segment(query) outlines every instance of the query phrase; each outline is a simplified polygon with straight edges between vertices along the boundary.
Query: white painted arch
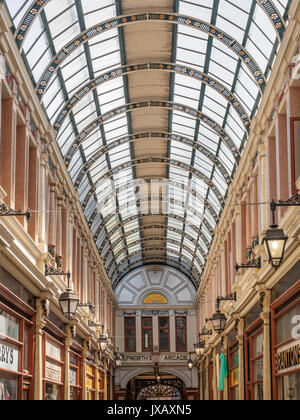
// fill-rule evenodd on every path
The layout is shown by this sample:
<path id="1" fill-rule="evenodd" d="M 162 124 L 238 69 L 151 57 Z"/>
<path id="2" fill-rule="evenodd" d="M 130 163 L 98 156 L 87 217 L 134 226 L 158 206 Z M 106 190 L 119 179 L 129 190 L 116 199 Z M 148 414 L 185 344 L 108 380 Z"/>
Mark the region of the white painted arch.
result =
<path id="1" fill-rule="evenodd" d="M 148 305 L 143 304 L 146 297 L 153 293 L 162 295 L 168 300 L 168 305 L 151 305 L 151 307 L 156 306 L 162 308 L 165 306 L 194 306 L 196 291 L 191 281 L 182 273 L 168 266 L 154 265 L 140 267 L 126 275 L 118 285 L 115 292 L 119 307 L 141 307 L 146 309 Z"/>

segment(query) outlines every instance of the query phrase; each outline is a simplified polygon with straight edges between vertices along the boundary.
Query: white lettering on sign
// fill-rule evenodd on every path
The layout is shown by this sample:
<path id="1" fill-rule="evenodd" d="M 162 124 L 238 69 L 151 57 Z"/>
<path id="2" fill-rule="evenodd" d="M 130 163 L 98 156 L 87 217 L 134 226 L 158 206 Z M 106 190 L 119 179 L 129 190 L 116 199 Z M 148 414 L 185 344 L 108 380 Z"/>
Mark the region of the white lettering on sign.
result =
<path id="1" fill-rule="evenodd" d="M 11 371 L 18 372 L 19 356 L 19 351 L 17 347 L 5 342 L 0 340 L 0 369 L 3 369 Z"/>
<path id="2" fill-rule="evenodd" d="M 59 366 L 47 361 L 46 364 L 46 370 L 45 375 L 47 380 L 48 379 L 52 381 L 60 383 L 61 381 L 61 375 L 62 371 L 61 366 Z"/>

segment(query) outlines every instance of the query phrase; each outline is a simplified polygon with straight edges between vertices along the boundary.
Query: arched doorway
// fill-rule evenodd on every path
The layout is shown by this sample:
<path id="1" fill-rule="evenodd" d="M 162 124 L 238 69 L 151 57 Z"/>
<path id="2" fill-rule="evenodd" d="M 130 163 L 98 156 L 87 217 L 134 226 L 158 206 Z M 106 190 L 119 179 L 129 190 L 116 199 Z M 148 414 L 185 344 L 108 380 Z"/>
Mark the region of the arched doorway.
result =
<path id="1" fill-rule="evenodd" d="M 184 382 L 180 378 L 167 374 L 161 374 L 159 381 L 153 374 L 144 374 L 133 379 L 128 383 L 127 388 L 127 395 L 128 399 L 140 401 L 150 400 L 148 401 L 158 400 L 181 401 L 185 399 L 186 389 Z"/>

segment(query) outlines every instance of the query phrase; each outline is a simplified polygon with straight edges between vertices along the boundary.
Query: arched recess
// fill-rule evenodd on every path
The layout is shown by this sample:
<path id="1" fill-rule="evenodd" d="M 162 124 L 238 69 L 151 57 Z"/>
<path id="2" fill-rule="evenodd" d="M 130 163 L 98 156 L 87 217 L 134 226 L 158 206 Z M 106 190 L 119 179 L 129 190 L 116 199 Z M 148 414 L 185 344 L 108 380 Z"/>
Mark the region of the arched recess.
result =
<path id="1" fill-rule="evenodd" d="M 82 131 L 76 138 L 69 150 L 64 157 L 67 168 L 68 167 L 75 153 L 80 145 L 99 127 L 104 125 L 108 121 L 124 113 L 128 113 L 147 108 L 158 108 L 176 111 L 186 114 L 202 122 L 212 130 L 220 137 L 232 154 L 236 162 L 239 163 L 240 158 L 240 154 L 238 149 L 234 142 L 226 132 L 216 121 L 197 110 L 179 103 L 160 101 L 143 101 L 124 105 L 112 110 L 97 118 L 86 127 Z"/>
<path id="2" fill-rule="evenodd" d="M 191 388 L 192 387 L 192 383 L 190 375 L 183 371 L 178 369 L 173 369 L 169 367 L 165 367 L 162 369 L 163 373 L 164 373 L 172 375 L 182 380 L 187 388 Z M 132 370 L 123 377 L 121 381 L 121 389 L 124 390 L 126 389 L 129 382 L 136 377 L 137 377 L 143 374 L 149 373 L 150 370 L 151 372 L 151 368 L 145 369 L 147 368 L 140 368 L 138 369 Z"/>
<path id="3" fill-rule="evenodd" d="M 119 242 L 120 240 L 128 238 L 134 234 L 140 232 L 145 232 L 151 230 L 160 230 L 164 231 L 169 230 L 170 232 L 174 232 L 179 234 L 182 235 L 182 231 L 178 229 L 172 227 L 168 227 L 167 225 L 152 224 L 154 225 L 144 225 L 139 228 L 126 232 L 124 235 L 119 237 L 115 242 L 111 242 L 111 247 L 110 247 L 104 252 L 103 257 L 104 258 L 108 257 L 107 256 L 109 251 L 113 249 Z M 188 239 L 191 243 L 193 243 L 196 248 L 198 248 L 202 255 L 205 257 L 207 254 L 201 247 L 197 241 L 191 236 L 188 233 L 184 232 L 184 237 Z M 99 251 L 103 250 L 103 246 L 99 248 Z"/>
<path id="4" fill-rule="evenodd" d="M 155 265 L 146 265 L 130 271 L 127 275 L 122 278 L 115 290 L 116 299 L 120 308 L 124 307 L 128 308 L 132 307 L 145 309 L 150 307 L 143 303 L 146 296 L 152 293 L 156 293 L 161 294 L 166 297 L 168 301 L 167 306 L 174 307 L 174 306 L 183 307 L 193 307 L 196 294 L 196 290 L 195 286 L 188 277 L 174 268 L 168 267 L 157 264 Z M 150 308 L 164 308 L 165 305 L 155 304 Z"/>
<path id="5" fill-rule="evenodd" d="M 213 227 L 203 214 L 193 207 L 188 205 L 184 202 L 179 200 L 169 199 L 166 203 L 182 206 L 191 214 L 200 219 L 207 229 L 212 237 L 214 236 L 214 229 Z M 126 226 L 127 222 L 129 223 L 139 216 L 141 218 L 149 216 L 166 216 L 166 213 L 158 212 L 153 214 L 149 212 L 147 213 L 140 213 L 137 215 L 131 216 L 124 222 L 122 226 Z M 97 240 L 101 230 L 106 226 L 109 222 L 113 215 L 109 215 L 104 219 L 103 219 L 94 236 L 95 241 Z M 168 211 L 168 217 L 172 218 L 175 220 L 179 220 L 186 224 L 186 220 L 177 215 L 176 212 Z M 119 214 L 122 209 L 126 209 L 127 207 L 136 203 L 135 199 L 134 201 L 128 202 L 125 205 L 115 208 L 115 214 Z M 205 236 L 200 230 L 194 229 L 199 235 L 202 239 L 206 245 L 209 250 L 210 245 L 207 240 Z M 110 234 L 107 236 L 110 236 L 118 230 L 117 228 L 114 232 L 110 230 Z M 149 201 L 146 199 L 144 200 L 140 200 L 142 204 Z M 104 241 L 99 249 L 100 251 L 104 246 Z"/>
<path id="6" fill-rule="evenodd" d="M 204 269 L 204 265 L 203 264 L 195 254 L 195 252 L 193 253 L 191 249 L 183 244 L 181 242 L 164 237 L 160 236 L 154 236 L 152 237 L 144 237 L 139 240 L 134 242 L 130 244 L 130 247 L 133 247 L 137 245 L 147 243 L 151 243 L 151 244 L 156 242 L 169 244 L 172 245 L 176 245 L 180 247 L 184 250 L 191 256 L 191 260 L 195 259 L 198 263 L 201 268 Z M 115 259 L 118 259 L 124 252 L 124 248 L 123 248 L 115 254 L 114 254 L 112 250 L 111 252 L 108 256 L 103 258 L 104 262 L 106 262 L 109 257 L 109 256 L 113 255 Z M 202 249 L 201 253 L 205 261 L 206 257 L 206 256 Z M 146 247 L 143 251 L 147 251 Z M 126 248 L 129 249 L 128 245 Z"/>
<path id="7" fill-rule="evenodd" d="M 18 45 L 20 49 L 21 49 L 28 33 L 35 20 L 41 12 L 45 7 L 51 0 L 33 0 L 28 9 L 20 23 L 16 31 L 15 36 Z M 255 0 L 264 11 L 269 19 L 272 23 L 277 33 L 277 37 L 281 40 L 283 39 L 285 31 L 285 25 L 282 17 L 272 1 L 270 0 Z"/>
<path id="8" fill-rule="evenodd" d="M 157 266 L 157 263 L 163 265 L 169 268 L 175 269 L 189 278 L 193 284 L 195 288 L 198 288 L 200 283 L 199 276 L 194 270 L 189 269 L 181 264 L 176 259 L 171 257 L 172 256 L 166 257 L 160 256 L 158 257 L 144 257 L 141 259 L 134 260 L 136 261 L 132 263 L 127 263 L 126 267 L 122 268 L 118 273 L 118 275 L 113 278 L 113 285 L 112 283 L 113 288 L 116 288 L 123 277 L 130 273 L 131 271 L 141 267 L 147 265 Z"/>
<path id="9" fill-rule="evenodd" d="M 84 177 L 87 173 L 100 158 L 116 148 L 127 143 L 134 143 L 148 138 L 150 139 L 157 138 L 161 139 L 165 141 L 173 141 L 187 145 L 198 151 L 207 158 L 217 167 L 224 179 L 228 184 L 232 181 L 232 176 L 228 172 L 226 168 L 218 157 L 215 155 L 207 148 L 203 145 L 198 143 L 193 140 L 186 137 L 181 136 L 174 134 L 164 133 L 142 133 L 134 134 L 116 140 L 108 145 L 104 146 L 100 149 L 87 161 L 83 167 L 78 170 L 78 175 L 74 183 L 76 189 L 78 189 Z"/>
<path id="10" fill-rule="evenodd" d="M 127 66 L 123 66 L 102 74 L 89 82 L 84 86 L 79 89 L 63 107 L 53 126 L 57 136 L 66 118 L 75 106 L 79 104 L 82 99 L 91 92 L 110 80 L 137 72 L 153 70 L 151 71 L 165 71 L 180 74 L 202 82 L 214 89 L 218 93 L 223 96 L 228 103 L 233 106 L 242 122 L 247 132 L 249 132 L 250 118 L 238 97 L 217 80 L 207 74 L 193 68 L 177 64 L 155 63 L 147 63 L 141 64 Z"/>
<path id="11" fill-rule="evenodd" d="M 206 246 L 209 251 L 211 245 L 208 241 L 206 237 L 201 230 L 201 228 L 191 225 L 190 224 L 190 228 L 202 239 Z M 146 214 L 138 214 L 140 215 L 131 216 L 124 220 L 122 226 L 126 226 L 127 224 L 133 222 L 131 221 L 139 220 L 146 216 Z M 105 241 L 109 240 L 110 236 L 117 232 L 117 231 L 120 227 L 121 226 L 117 225 L 110 232 L 103 240 L 100 247 L 99 246 L 99 251 L 103 251 Z M 105 226 L 106 225 L 106 221 L 102 221 L 94 235 L 94 241 L 97 242 L 99 236 L 101 231 Z M 182 223 L 186 223 L 186 219 L 180 216 L 174 214 L 170 214 L 167 216 L 171 219 L 179 221 Z M 159 216 L 165 216 L 164 214 L 160 213 L 156 214 Z M 206 226 L 209 231 L 211 230 L 211 226 Z"/>
<path id="12" fill-rule="evenodd" d="M 198 234 L 200 239 L 204 240 L 207 247 L 208 251 L 210 250 L 210 246 L 208 243 L 208 239 L 205 236 L 201 230 L 199 230 Z M 105 259 L 106 263 L 112 261 L 114 257 L 113 252 L 111 251 L 109 256 Z M 204 250 L 201 251 L 199 248 L 199 252 L 204 256 L 202 257 L 206 260 L 207 256 L 207 252 L 206 254 Z M 129 244 L 122 248 L 123 252 L 129 249 L 132 245 L 133 244 Z M 174 254 L 180 258 L 184 255 L 181 252 L 180 254 L 174 251 Z M 208 226 L 206 221 L 203 221 L 203 225 L 208 229 L 209 226 Z M 165 238 L 161 238 L 160 242 L 162 242 L 166 243 L 167 239 Z M 142 239 L 138 241 L 137 240 L 136 245 L 140 245 L 143 241 Z M 131 253 L 131 256 L 138 255 L 142 252 L 138 250 L 138 254 L 134 253 Z M 164 251 L 162 252 L 167 252 L 167 247 L 163 248 L 158 249 Z M 199 261 L 199 266 L 203 266 L 204 265 L 200 262 Z M 108 249 L 108 251 L 112 249 L 111 245 Z M 145 248 L 144 251 L 149 250 L 149 248 Z M 168 226 L 168 231 L 172 231 L 171 230 Z M 189 259 L 188 261 L 189 265 L 191 262 Z M 183 237 L 187 237 L 186 233 Z M 199 245 L 198 245 L 197 249 L 201 246 Z M 168 217 L 172 218 L 172 215 Z M 196 251 L 196 247 L 195 245 L 195 249 Z M 166 228 L 167 230 L 167 225 Z M 190 254 L 190 249 L 189 252 Z M 102 253 L 101 256 L 102 258 Z"/>
<path id="13" fill-rule="evenodd" d="M 158 21 L 172 24 L 183 25 L 196 29 L 217 39 L 221 42 L 235 54 L 244 62 L 258 87 L 263 92 L 266 85 L 266 80 L 263 73 L 253 57 L 248 52 L 243 46 L 232 37 L 213 25 L 207 22 L 187 16 L 171 13 L 146 13 L 136 14 L 113 18 L 105 22 L 100 23 L 84 31 L 61 49 L 52 60 L 42 75 L 37 85 L 37 94 L 41 99 L 51 79 L 56 71 L 67 58 L 71 54 L 84 44 L 95 37 L 103 33 L 126 25 L 144 22 L 149 22 Z"/>
<path id="14" fill-rule="evenodd" d="M 153 158 L 135 159 L 118 166 L 112 169 L 99 179 L 89 191 L 86 196 L 82 203 L 82 208 L 85 209 L 88 204 L 89 200 L 94 193 L 97 189 L 98 184 L 102 181 L 109 179 L 113 176 L 121 172 L 122 170 L 134 167 L 135 166 L 159 163 L 157 164 L 167 165 L 180 168 L 192 174 L 197 178 L 204 182 L 214 193 L 216 197 L 219 202 L 221 207 L 224 207 L 225 203 L 224 197 L 214 183 L 205 175 L 193 167 L 182 162 L 173 159 L 163 158 L 157 158 Z"/>
<path id="15" fill-rule="evenodd" d="M 188 185 L 178 181 L 170 180 L 166 178 L 155 180 L 154 188 L 157 188 L 157 186 L 161 189 L 168 186 L 174 187 L 174 189 L 177 189 L 182 192 L 182 195 L 187 194 L 201 202 L 210 213 L 216 223 L 219 221 L 219 216 L 214 208 L 207 199 L 197 192 L 197 190 Z M 114 188 L 105 195 L 101 197 L 101 202 L 106 203 L 109 199 L 112 193 L 118 195 L 126 191 L 131 188 L 140 188 L 146 185 L 151 189 L 151 185 L 154 181 L 152 179 L 148 179 L 138 180 L 134 179 L 127 182 L 123 183 L 118 186 L 118 188 Z M 91 229 L 94 222 L 99 214 L 98 210 L 96 208 L 88 220 L 88 224 Z M 171 204 L 175 204 L 178 203 L 179 205 L 184 204 L 184 200 L 179 200 L 177 195 L 176 199 L 171 198 L 172 200 Z M 96 221 L 100 223 L 99 224 L 103 223 L 103 219 Z"/>

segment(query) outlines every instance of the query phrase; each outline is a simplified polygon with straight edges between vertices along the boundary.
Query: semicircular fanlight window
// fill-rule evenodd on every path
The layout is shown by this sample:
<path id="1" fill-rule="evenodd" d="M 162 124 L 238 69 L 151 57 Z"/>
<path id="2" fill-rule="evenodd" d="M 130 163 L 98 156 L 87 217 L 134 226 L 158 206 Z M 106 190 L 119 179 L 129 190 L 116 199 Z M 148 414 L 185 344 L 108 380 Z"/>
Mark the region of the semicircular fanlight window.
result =
<path id="1" fill-rule="evenodd" d="M 166 298 L 162 295 L 158 294 L 152 294 L 148 296 L 144 299 L 144 300 L 143 304 L 168 304 L 168 302 Z"/>

